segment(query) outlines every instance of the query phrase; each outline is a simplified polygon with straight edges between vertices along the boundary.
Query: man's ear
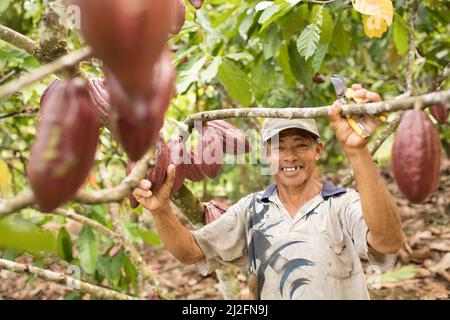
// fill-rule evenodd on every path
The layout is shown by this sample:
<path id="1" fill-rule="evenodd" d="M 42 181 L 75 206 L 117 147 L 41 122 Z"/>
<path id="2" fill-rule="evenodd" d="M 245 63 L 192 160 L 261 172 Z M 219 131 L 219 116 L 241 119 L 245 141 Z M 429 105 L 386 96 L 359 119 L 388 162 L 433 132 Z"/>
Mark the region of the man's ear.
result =
<path id="1" fill-rule="evenodd" d="M 323 145 L 322 141 L 318 141 L 316 144 L 316 160 L 319 160 L 321 156 L 324 151 L 324 143 Z"/>

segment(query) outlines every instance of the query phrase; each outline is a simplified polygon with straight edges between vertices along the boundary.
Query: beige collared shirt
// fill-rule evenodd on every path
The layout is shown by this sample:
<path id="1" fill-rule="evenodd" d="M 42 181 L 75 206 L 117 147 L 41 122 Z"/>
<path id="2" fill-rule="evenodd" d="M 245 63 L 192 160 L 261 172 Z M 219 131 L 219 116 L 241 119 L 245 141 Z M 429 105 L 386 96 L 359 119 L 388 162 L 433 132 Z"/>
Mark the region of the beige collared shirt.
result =
<path id="1" fill-rule="evenodd" d="M 385 255 L 374 253 L 368 248 L 367 237 L 368 228 L 363 218 L 359 194 L 353 189 L 336 188 L 329 182 L 325 182 L 322 192 L 306 203 L 292 218 L 278 197 L 276 185 L 270 185 L 266 190 L 248 195 L 232 206 L 228 210 L 221 218 L 202 228 L 192 232 L 206 258 L 198 263 L 199 270 L 205 275 L 211 273 L 222 264 L 230 264 L 242 267 L 248 265 L 249 271 L 257 276 L 260 299 L 369 299 L 365 276 L 360 259 L 368 259 L 370 263 L 384 271 L 393 266 L 397 255 Z"/>

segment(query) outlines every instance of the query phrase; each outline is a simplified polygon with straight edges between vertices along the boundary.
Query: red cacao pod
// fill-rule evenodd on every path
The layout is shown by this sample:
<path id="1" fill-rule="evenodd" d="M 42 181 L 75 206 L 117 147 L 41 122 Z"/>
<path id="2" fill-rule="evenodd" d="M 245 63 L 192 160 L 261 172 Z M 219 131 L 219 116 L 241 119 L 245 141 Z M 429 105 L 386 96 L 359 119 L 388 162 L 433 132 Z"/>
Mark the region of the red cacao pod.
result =
<path id="1" fill-rule="evenodd" d="M 189 163 L 190 159 L 189 158 L 189 154 L 186 148 L 183 137 L 176 137 L 170 139 L 167 144 L 168 151 L 169 155 L 169 163 L 175 165 L 175 178 L 172 190 L 172 195 L 178 191 L 181 187 L 186 176 L 186 163 Z"/>
<path id="2" fill-rule="evenodd" d="M 167 40 L 173 19 L 174 1 L 148 0 L 131 0 L 127 1 L 119 0 L 67 0 L 80 8 L 81 17 L 81 29 L 86 41 L 94 50 L 94 54 L 101 59 L 115 75 L 129 96 L 139 96 L 148 92 L 153 69 Z"/>
<path id="3" fill-rule="evenodd" d="M 429 107 L 431 115 L 435 118 L 437 122 L 441 124 L 445 124 L 447 121 L 449 114 L 448 108 L 447 110 L 444 105 L 440 104 L 436 104 Z"/>
<path id="4" fill-rule="evenodd" d="M 55 78 L 50 84 L 43 92 L 40 99 L 40 104 L 41 108 L 45 105 L 47 97 L 49 96 L 49 94 L 56 85 L 57 84 L 61 82 L 60 80 L 56 79 Z"/>
<path id="5" fill-rule="evenodd" d="M 174 84 L 175 74 L 168 51 L 164 51 L 158 64 L 154 70 L 153 93 L 138 99 L 129 97 L 121 88 L 119 83 L 111 72 L 106 72 L 108 82 L 110 90 L 112 108 L 111 117 L 111 128 L 114 135 L 122 145 L 126 153 L 132 161 L 136 161 L 140 159 L 156 140 L 164 123 L 164 116 L 174 91 Z"/>
<path id="6" fill-rule="evenodd" d="M 169 151 L 167 146 L 161 137 L 160 137 L 158 145 L 158 150 L 155 158 L 156 158 L 155 166 L 149 169 L 147 174 L 147 178 L 152 184 L 150 188 L 154 194 L 159 191 L 164 182 L 167 175 L 167 168 L 169 164 Z M 130 204 L 133 209 L 139 206 L 139 202 L 135 198 L 133 195 L 130 195 Z M 130 162 L 127 167 L 127 174 L 130 173 L 135 164 L 134 162 Z"/>
<path id="7" fill-rule="evenodd" d="M 211 201 L 204 203 L 205 207 L 205 224 L 208 224 L 218 219 L 219 218 L 227 211 L 228 207 L 226 204 L 220 202 L 215 200 L 211 200 Z"/>
<path id="8" fill-rule="evenodd" d="M 173 23 L 170 32 L 173 36 L 174 35 L 178 34 L 181 30 L 185 22 L 186 7 L 185 6 L 184 0 L 174 0 L 175 2 L 175 15 Z"/>
<path id="9" fill-rule="evenodd" d="M 75 79 L 68 81 L 60 81 L 54 85 L 41 105 L 41 119 L 38 126 L 36 139 L 32 147 L 30 159 L 27 170 L 29 178 L 39 209 L 44 212 L 50 212 L 72 198 L 85 181 L 93 164 L 99 136 L 100 123 L 97 118 L 93 104 L 86 87 L 84 80 Z"/>
<path id="10" fill-rule="evenodd" d="M 111 107 L 109 94 L 106 87 L 104 79 L 91 78 L 87 80 L 87 87 L 90 95 L 95 105 L 97 114 L 100 121 L 103 125 L 108 125 L 111 111 Z"/>
<path id="11" fill-rule="evenodd" d="M 424 111 L 420 110 L 408 110 L 404 114 L 396 133 L 395 139 L 392 152 L 392 169 L 395 180 L 400 190 L 408 200 L 414 203 L 422 203 L 431 193 L 435 191 L 439 183 L 440 173 L 440 166 L 441 146 L 438 131 Z"/>
<path id="12" fill-rule="evenodd" d="M 203 170 L 203 165 L 200 158 L 199 160 L 198 158 L 194 152 L 190 151 L 189 156 L 190 160 L 188 164 L 187 163 L 185 168 L 186 174 L 186 178 L 194 182 L 202 181 L 206 178 L 206 174 Z"/>
<path id="13" fill-rule="evenodd" d="M 209 121 L 206 125 L 216 130 L 217 133 L 222 137 L 223 145 L 223 152 L 230 154 L 237 155 L 250 152 L 251 148 L 249 142 L 246 138 L 244 133 L 240 130 L 231 124 L 223 120 L 212 120 L 214 121 Z"/>
<path id="14" fill-rule="evenodd" d="M 200 9 L 202 6 L 204 2 L 204 0 L 189 0 L 189 1 L 196 9 Z"/>
<path id="15" fill-rule="evenodd" d="M 215 178 L 219 173 L 222 166 L 223 160 L 223 144 L 222 137 L 218 134 L 216 130 L 208 126 L 203 127 L 197 147 L 195 151 L 195 156 L 202 160 L 202 168 L 205 174 L 210 178 Z"/>

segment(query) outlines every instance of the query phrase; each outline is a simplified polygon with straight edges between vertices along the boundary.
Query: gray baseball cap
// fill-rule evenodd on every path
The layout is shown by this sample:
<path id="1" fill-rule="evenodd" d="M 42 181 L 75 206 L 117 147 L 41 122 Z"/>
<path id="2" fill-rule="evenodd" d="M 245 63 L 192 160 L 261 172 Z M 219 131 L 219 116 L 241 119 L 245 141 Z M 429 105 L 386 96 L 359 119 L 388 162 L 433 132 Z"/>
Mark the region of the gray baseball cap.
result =
<path id="1" fill-rule="evenodd" d="M 267 118 L 264 122 L 262 128 L 262 137 L 264 142 L 268 141 L 271 138 L 282 131 L 287 129 L 296 128 L 301 129 L 307 131 L 315 136 L 315 137 L 320 138 L 320 135 L 318 130 L 314 119 L 307 118 L 295 119 L 273 118 Z"/>

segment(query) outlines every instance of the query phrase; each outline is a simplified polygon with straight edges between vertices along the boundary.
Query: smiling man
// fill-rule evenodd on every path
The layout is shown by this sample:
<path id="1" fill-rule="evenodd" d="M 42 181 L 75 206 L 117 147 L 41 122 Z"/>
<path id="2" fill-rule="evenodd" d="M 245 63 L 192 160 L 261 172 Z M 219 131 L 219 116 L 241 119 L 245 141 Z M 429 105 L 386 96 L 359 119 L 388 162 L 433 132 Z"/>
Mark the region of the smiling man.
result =
<path id="1" fill-rule="evenodd" d="M 249 286 L 256 299 L 369 299 L 363 268 L 360 259 L 367 259 L 382 270 L 391 267 L 395 261 L 395 253 L 403 246 L 404 236 L 401 227 L 399 212 L 394 200 L 380 178 L 367 147 L 368 140 L 358 136 L 341 115 L 340 105 L 336 103 L 329 114 L 332 126 L 344 152 L 350 161 L 359 191 L 337 187 L 328 181 L 322 182 L 318 178 L 316 164 L 324 149 L 314 119 L 266 119 L 262 129 L 263 140 L 266 144 L 268 160 L 272 167 L 275 182 L 262 191 L 246 196 L 230 208 L 221 218 L 196 231 L 189 231 L 179 222 L 168 203 L 174 175 L 174 167 L 169 165 L 167 181 L 157 194 L 153 195 L 150 190 L 151 183 L 144 179 L 134 193 L 137 200 L 153 214 L 161 238 L 168 249 L 180 262 L 187 264 L 197 264 L 203 274 L 209 274 L 222 264 L 249 265 Z M 354 84 L 357 96 L 367 101 L 380 101 L 380 96 Z M 366 117 L 359 120 L 372 133 L 378 125 L 377 119 Z"/>

